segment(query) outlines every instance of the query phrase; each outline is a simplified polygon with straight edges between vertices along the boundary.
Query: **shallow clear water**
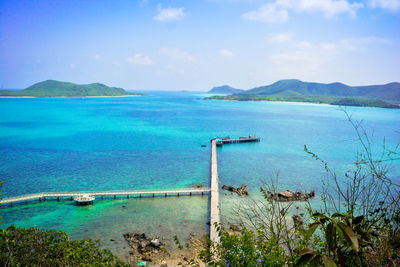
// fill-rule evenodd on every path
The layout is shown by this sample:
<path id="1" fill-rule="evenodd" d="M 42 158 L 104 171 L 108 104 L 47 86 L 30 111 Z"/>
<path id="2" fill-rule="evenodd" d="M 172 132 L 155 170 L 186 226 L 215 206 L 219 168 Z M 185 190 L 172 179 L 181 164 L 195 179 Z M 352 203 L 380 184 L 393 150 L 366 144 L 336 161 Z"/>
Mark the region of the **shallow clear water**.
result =
<path id="1" fill-rule="evenodd" d="M 335 106 L 293 103 L 202 101 L 202 96 L 188 93 L 165 93 L 155 92 L 145 97 L 97 98 L 68 98 L 0 99 L 0 178 L 4 180 L 3 197 L 46 191 L 109 190 L 167 188 L 181 188 L 199 184 L 209 185 L 210 139 L 216 136 L 238 137 L 254 133 L 261 138 L 261 142 L 255 143 L 226 145 L 218 150 L 220 184 L 240 185 L 246 183 L 252 193 L 257 192 L 261 179 L 265 179 L 279 172 L 280 189 L 319 190 L 324 173 L 323 166 L 302 151 L 305 144 L 339 172 L 348 169 L 359 146 L 355 140 L 354 130 L 346 120 L 345 114 Z M 101 238 L 105 246 L 122 255 L 127 246 L 122 239 L 122 232 L 137 231 L 170 238 L 177 232 L 184 239 L 191 230 L 206 234 L 206 227 L 208 201 L 206 197 L 194 197 L 142 199 L 99 200 L 91 207 L 78 207 L 67 201 L 58 202 L 34 203 L 25 206 L 5 207 L 0 209 L 3 219 L 3 227 L 12 224 L 20 226 L 37 226 L 41 228 L 66 230 L 73 238 Z M 362 120 L 365 128 L 374 133 L 375 144 L 380 144 L 384 136 L 388 147 L 393 146 L 400 141 L 400 110 L 369 108 L 346 108 L 356 120 Z M 233 196 L 223 193 L 221 199 L 223 215 L 229 212 Z M 400 182 L 398 163 L 393 170 L 394 181 Z M 110 237 L 117 241 L 110 242 Z"/>

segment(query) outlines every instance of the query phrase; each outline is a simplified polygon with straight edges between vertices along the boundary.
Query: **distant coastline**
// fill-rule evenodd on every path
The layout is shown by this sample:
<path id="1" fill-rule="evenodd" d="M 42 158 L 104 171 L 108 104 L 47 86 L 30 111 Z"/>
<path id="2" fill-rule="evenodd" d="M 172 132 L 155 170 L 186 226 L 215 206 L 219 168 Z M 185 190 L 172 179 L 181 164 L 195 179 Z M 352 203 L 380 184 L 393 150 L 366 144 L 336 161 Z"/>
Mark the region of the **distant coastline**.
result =
<path id="1" fill-rule="evenodd" d="M 25 98 L 107 98 L 126 97 L 132 97 L 147 96 L 144 94 L 138 94 L 134 95 L 125 95 L 107 96 L 108 95 L 102 96 L 53 96 L 49 97 L 41 96 L 1 96 L 0 94 L 0 99 L 3 98 Z"/>
<path id="2" fill-rule="evenodd" d="M 300 103 L 306 103 L 325 104 L 343 106 L 372 107 L 396 109 L 400 109 L 400 83 L 394 82 L 382 85 L 358 86 L 349 86 L 339 82 L 329 84 L 310 82 L 304 82 L 293 78 L 288 80 L 281 80 L 269 85 L 262 86 L 236 93 L 232 93 L 228 95 L 214 95 L 209 97 L 205 97 L 206 100 L 220 100 L 243 101 L 295 102 Z"/>
<path id="3" fill-rule="evenodd" d="M 270 102 L 281 103 L 306 104 L 324 105 L 333 106 L 343 106 L 364 107 L 384 108 L 393 109 L 400 109 L 400 105 L 396 105 L 387 103 L 388 106 L 384 106 L 364 105 L 355 105 L 343 104 L 327 103 L 321 102 L 303 101 L 299 101 L 287 100 L 289 101 L 281 100 L 266 100 L 268 99 L 256 100 L 252 99 L 250 100 L 230 99 L 223 99 L 211 97 L 206 97 L 205 100 L 209 100 L 228 101 L 235 101 L 242 102 L 240 101 L 253 102 Z"/>
<path id="4" fill-rule="evenodd" d="M 110 97 L 133 96 L 143 96 L 144 94 L 134 92 L 130 92 L 118 87 L 110 87 L 106 85 L 100 83 L 82 84 L 76 84 L 69 82 L 64 82 L 53 80 L 45 80 L 47 81 L 40 82 L 28 87 L 28 88 L 21 90 L 0 90 L 0 97 Z"/>

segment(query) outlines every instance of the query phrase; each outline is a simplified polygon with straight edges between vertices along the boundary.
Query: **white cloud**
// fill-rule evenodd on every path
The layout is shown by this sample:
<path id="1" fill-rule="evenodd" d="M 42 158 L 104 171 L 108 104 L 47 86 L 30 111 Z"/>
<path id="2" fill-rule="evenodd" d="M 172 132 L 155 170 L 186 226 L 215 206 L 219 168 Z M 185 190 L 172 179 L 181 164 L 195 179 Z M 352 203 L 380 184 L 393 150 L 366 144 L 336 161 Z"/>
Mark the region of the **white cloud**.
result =
<path id="1" fill-rule="evenodd" d="M 167 22 L 171 21 L 178 20 L 185 16 L 184 9 L 184 7 L 176 8 L 172 8 L 170 7 L 166 8 L 162 8 L 161 4 L 157 5 L 158 13 L 157 15 L 153 17 L 153 19 L 162 22 Z"/>
<path id="2" fill-rule="evenodd" d="M 388 10 L 393 12 L 397 12 L 400 11 L 400 0 L 370 0 L 369 3 L 372 8 L 379 8 Z"/>
<path id="3" fill-rule="evenodd" d="M 342 13 L 347 13 L 352 16 L 355 16 L 357 10 L 364 5 L 360 2 L 356 2 L 350 3 L 346 0 L 291 0 L 293 6 L 297 11 L 301 12 L 305 11 L 316 12 L 323 12 L 325 16 L 329 18 Z M 289 2 L 288 0 L 284 2 Z"/>
<path id="4" fill-rule="evenodd" d="M 70 66 L 69 67 L 72 69 L 73 69 L 77 66 L 73 63 L 72 63 L 68 65 Z"/>
<path id="5" fill-rule="evenodd" d="M 330 18 L 338 14 L 345 13 L 349 14 L 351 16 L 355 16 L 357 10 L 364 5 L 360 2 L 351 3 L 346 0 L 275 0 L 275 1 L 263 5 L 257 10 L 248 12 L 243 14 L 242 17 L 249 20 L 271 23 L 283 23 L 289 20 L 289 10 L 293 10 L 300 13 L 305 12 L 323 13 L 325 17 Z"/>
<path id="6" fill-rule="evenodd" d="M 378 37 L 372 36 L 367 36 L 369 37 L 347 38 L 343 39 L 333 42 L 315 43 L 311 43 L 307 41 L 302 41 L 297 44 L 297 48 L 304 51 L 307 50 L 330 52 L 353 51 L 364 49 L 367 45 L 378 44 L 389 44 L 393 43 L 393 40 L 385 38 Z"/>
<path id="7" fill-rule="evenodd" d="M 152 65 L 153 63 L 153 61 L 147 56 L 145 56 L 141 54 L 136 54 L 132 57 L 128 57 L 127 60 L 130 63 L 140 65 Z"/>
<path id="8" fill-rule="evenodd" d="M 167 48 L 163 47 L 165 48 L 161 48 L 159 52 L 163 55 L 166 56 L 172 60 L 177 61 L 188 62 L 192 63 L 196 63 L 197 61 L 195 57 L 188 53 L 177 48 Z"/>
<path id="9" fill-rule="evenodd" d="M 287 21 L 288 19 L 288 11 L 278 3 L 280 1 L 278 0 L 276 1 L 278 2 L 270 3 L 261 6 L 259 9 L 242 14 L 242 17 L 245 19 L 263 22 L 270 23 L 283 23 Z"/>
<path id="10" fill-rule="evenodd" d="M 220 55 L 227 57 L 233 56 L 233 55 L 232 51 L 231 51 L 227 49 L 222 49 L 219 51 Z"/>
<path id="11" fill-rule="evenodd" d="M 392 40 L 385 38 L 378 37 L 372 36 L 368 36 L 370 37 L 349 38 L 344 39 L 340 40 L 339 44 L 343 49 L 348 50 L 356 50 L 362 48 L 367 45 L 372 44 L 389 44 L 393 41 Z"/>
<path id="12" fill-rule="evenodd" d="M 270 43 L 283 43 L 291 41 L 293 37 L 293 34 L 291 33 L 280 33 L 278 34 L 269 34 L 268 38 L 267 36 L 267 41 Z"/>
<path id="13" fill-rule="evenodd" d="M 283 77 L 312 77 L 316 75 L 329 74 L 324 71 L 334 65 L 339 66 L 340 64 L 338 59 L 343 59 L 347 60 L 350 56 L 357 54 L 361 55 L 365 55 L 365 51 L 374 51 L 375 46 L 381 46 L 393 44 L 396 40 L 372 36 L 365 36 L 367 37 L 346 38 L 328 42 L 319 42 L 313 43 L 306 40 L 293 44 L 293 48 L 281 53 L 276 53 L 269 56 L 269 61 L 273 66 L 274 71 Z"/>
<path id="14" fill-rule="evenodd" d="M 94 58 L 96 61 L 100 60 L 101 56 L 97 54 L 94 56 Z"/>

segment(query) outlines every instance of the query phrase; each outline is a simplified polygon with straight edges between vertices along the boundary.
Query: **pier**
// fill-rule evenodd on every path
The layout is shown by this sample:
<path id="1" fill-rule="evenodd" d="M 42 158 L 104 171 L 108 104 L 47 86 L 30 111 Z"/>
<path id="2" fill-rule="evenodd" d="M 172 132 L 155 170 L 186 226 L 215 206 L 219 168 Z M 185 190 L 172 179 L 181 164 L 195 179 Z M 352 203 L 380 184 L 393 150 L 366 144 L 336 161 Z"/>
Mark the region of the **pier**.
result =
<path id="1" fill-rule="evenodd" d="M 228 136 L 229 137 L 217 137 L 209 141 L 212 142 L 215 140 L 216 140 L 216 146 L 221 146 L 224 144 L 242 143 L 251 142 L 259 142 L 260 140 L 260 138 L 259 138 L 254 135 L 248 135 L 250 136 L 240 137 L 237 139 L 232 139 Z"/>
<path id="2" fill-rule="evenodd" d="M 59 192 L 44 192 L 7 198 L 0 200 L 0 204 L 12 204 L 18 202 L 28 201 L 33 200 L 45 201 L 51 198 L 59 200 L 63 198 L 69 198 L 71 201 L 73 197 L 77 197 L 86 194 L 93 196 L 99 196 L 102 198 L 108 196 L 112 196 L 115 200 L 116 196 L 125 196 L 128 198 L 131 196 L 135 197 L 139 197 L 149 196 L 153 197 L 157 196 L 161 196 L 168 197 L 166 196 L 201 195 L 208 194 L 211 190 L 208 188 L 188 188 L 184 189 L 177 189 L 155 190 L 136 190 L 114 191 L 93 191 Z"/>
<path id="3" fill-rule="evenodd" d="M 219 243 L 220 239 L 215 225 L 220 223 L 220 217 L 219 196 L 218 173 L 217 154 L 216 147 L 217 141 L 215 138 L 212 142 L 211 165 L 211 186 L 210 209 L 210 240 Z"/>
<path id="4" fill-rule="evenodd" d="M 74 197 L 91 196 L 100 196 L 102 200 L 105 197 L 111 197 L 115 199 L 119 196 L 126 196 L 126 198 L 135 197 L 141 198 L 146 196 L 149 197 L 173 196 L 196 195 L 202 195 L 210 193 L 210 240 L 219 244 L 220 240 L 217 229 L 216 224 L 219 225 L 220 221 L 220 213 L 219 192 L 218 175 L 217 146 L 221 146 L 225 144 L 251 142 L 259 142 L 261 139 L 253 135 L 250 135 L 246 137 L 240 137 L 237 139 L 232 139 L 229 137 L 216 137 L 211 140 L 211 166 L 210 177 L 211 183 L 210 188 L 193 188 L 177 189 L 145 190 L 101 191 L 90 191 L 68 192 L 44 192 L 1 199 L 0 204 L 11 204 L 18 202 L 24 202 L 26 203 L 31 200 L 45 201 L 48 199 L 55 199 L 59 201 L 64 198 L 72 201 Z"/>

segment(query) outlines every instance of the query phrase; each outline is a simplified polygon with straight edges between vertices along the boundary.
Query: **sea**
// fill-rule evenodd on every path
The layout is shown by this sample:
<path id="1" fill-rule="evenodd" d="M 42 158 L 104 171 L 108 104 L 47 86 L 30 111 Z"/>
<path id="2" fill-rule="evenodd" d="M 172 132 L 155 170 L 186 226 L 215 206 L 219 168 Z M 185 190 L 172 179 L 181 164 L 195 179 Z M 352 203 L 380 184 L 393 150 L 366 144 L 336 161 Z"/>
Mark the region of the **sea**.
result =
<path id="1" fill-rule="evenodd" d="M 225 145 L 218 149 L 219 183 L 234 186 L 247 185 L 251 196 L 260 196 L 260 186 L 273 180 L 279 190 L 316 190 L 316 206 L 320 201 L 320 195 L 326 174 L 323 164 L 304 151 L 304 146 L 328 163 L 330 168 L 340 176 L 352 168 L 357 152 L 363 151 L 354 128 L 345 113 L 367 134 L 374 153 L 378 153 L 383 147 L 394 152 L 400 141 L 400 110 L 362 107 L 348 107 L 344 109 L 337 106 L 319 104 L 268 102 L 222 101 L 203 100 L 207 94 L 191 92 L 146 92 L 148 96 L 125 97 L 67 98 L 0 98 L 0 181 L 4 181 L 2 188 L 2 198 L 39 192 L 72 191 L 122 190 L 189 188 L 199 184 L 209 187 L 210 180 L 211 139 L 218 136 L 229 136 L 233 138 L 252 135 L 262 138 L 260 142 Z M 73 239 L 100 239 L 103 247 L 110 249 L 122 258 L 128 253 L 129 247 L 122 235 L 127 232 L 138 232 L 170 241 L 175 234 L 184 242 L 191 232 L 208 234 L 208 196 L 194 196 L 143 198 L 128 198 L 121 196 L 116 199 L 96 199 L 93 206 L 76 206 L 73 202 L 49 200 L 45 202 L 32 201 L 25 205 L 4 206 L 0 208 L 3 229 L 12 224 L 21 227 L 36 227 L 47 230 L 54 229 L 66 231 Z M 235 204 L 241 197 L 221 190 L 221 209 L 223 221 L 230 221 Z M 400 183 L 400 165 L 398 160 L 390 163 L 390 176 L 394 182 Z"/>

